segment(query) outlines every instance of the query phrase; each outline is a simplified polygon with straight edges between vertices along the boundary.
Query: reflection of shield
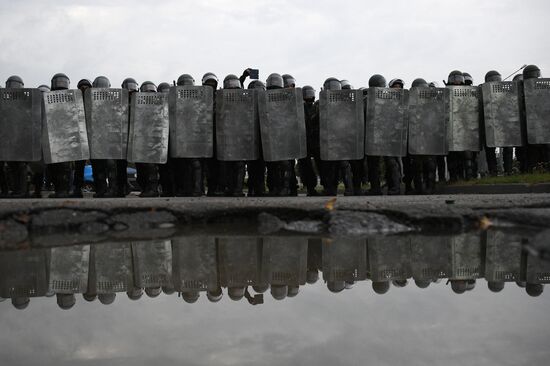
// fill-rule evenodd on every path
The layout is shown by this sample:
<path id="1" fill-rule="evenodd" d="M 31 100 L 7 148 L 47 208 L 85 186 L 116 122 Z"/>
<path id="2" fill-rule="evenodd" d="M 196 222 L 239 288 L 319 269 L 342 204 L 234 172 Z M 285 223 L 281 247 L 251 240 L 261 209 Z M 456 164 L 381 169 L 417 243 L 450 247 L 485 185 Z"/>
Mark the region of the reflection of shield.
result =
<path id="1" fill-rule="evenodd" d="M 90 159 L 84 108 L 82 94 L 80 90 L 60 90 L 43 93 L 43 102 L 44 107 L 42 137 L 42 145 L 45 164 L 84 160 Z"/>
<path id="2" fill-rule="evenodd" d="M 478 233 L 466 233 L 455 236 L 451 238 L 452 244 L 452 273 L 451 278 L 455 280 L 460 280 L 475 279 L 479 277 L 483 274 L 483 268 L 481 239 Z"/>
<path id="3" fill-rule="evenodd" d="M 323 279 L 326 281 L 346 281 L 350 282 L 355 281 L 360 281 L 366 279 L 367 273 L 367 249 L 365 240 L 361 239 L 349 239 L 351 238 L 339 239 L 323 239 L 322 256 L 322 263 Z"/>
<path id="4" fill-rule="evenodd" d="M 529 144 L 550 144 L 550 79 L 545 79 L 529 79 L 523 81 L 525 98 L 526 121 L 527 127 L 527 139 Z"/>
<path id="5" fill-rule="evenodd" d="M 0 297 L 6 298 L 27 297 L 36 297 L 45 296 L 48 288 L 47 275 L 46 250 L 31 250 L 29 251 L 20 251 L 4 252 L 0 253 Z"/>
<path id="6" fill-rule="evenodd" d="M 132 253 L 134 269 L 134 282 L 137 288 L 173 287 L 172 282 L 172 259 L 171 244 L 169 240 L 164 241 L 157 241 L 132 243 Z"/>
<path id="7" fill-rule="evenodd" d="M 417 155 L 447 155 L 447 132 L 446 132 L 448 113 L 448 89 L 442 88 L 415 87 L 410 90 L 409 99 L 409 117 L 408 140 L 408 150 L 410 154 Z"/>
<path id="8" fill-rule="evenodd" d="M 127 152 L 128 132 L 128 90 L 124 89 L 98 88 L 88 88 L 85 92 L 84 98 L 90 154 L 91 159 L 126 159 Z"/>
<path id="9" fill-rule="evenodd" d="M 50 254 L 49 290 L 57 293 L 66 294 L 83 293 L 87 292 L 90 251 L 90 245 L 83 245 L 85 246 L 66 247 L 52 248 Z"/>
<path id="10" fill-rule="evenodd" d="M 108 293 L 125 292 L 133 288 L 132 256 L 131 245 L 127 243 L 110 243 L 92 246 L 92 251 L 94 260 L 95 276 L 95 281 L 91 281 L 92 290 L 90 288 L 90 293 L 101 294 Z"/>
<path id="11" fill-rule="evenodd" d="M 307 253 L 308 243 L 307 238 L 291 237 L 267 237 L 263 239 L 263 259 L 262 266 L 268 282 L 272 285 L 280 285 L 295 286 L 304 285 L 306 281 L 307 261 Z"/>
<path id="12" fill-rule="evenodd" d="M 227 237 L 227 238 L 218 238 L 220 282 L 222 286 L 231 287 L 240 287 L 252 285 L 258 285 L 266 282 L 261 275 L 261 247 L 262 249 L 261 239 L 253 237 Z"/>
<path id="13" fill-rule="evenodd" d="M 219 288 L 217 267 L 215 238 L 204 236 L 184 236 L 172 240 L 174 286 L 175 290 L 180 292 L 191 291 L 204 291 Z"/>
<path id="14" fill-rule="evenodd" d="M 263 157 L 265 161 L 279 161 L 304 158 L 307 153 L 304 111 L 302 93 L 300 88 L 288 88 L 263 91 L 258 91 L 258 107 Z"/>
<path id="15" fill-rule="evenodd" d="M 397 280 L 404 280 L 411 277 L 410 254 L 410 242 L 408 237 L 389 236 L 387 237 L 379 237 L 368 240 L 368 253 L 369 267 L 372 281 L 375 282 Z"/>
<path id="16" fill-rule="evenodd" d="M 393 156 L 397 157 L 406 156 L 407 135 L 408 121 L 407 123 L 408 90 L 385 88 L 369 88 L 367 98 L 365 141 L 365 154 L 371 156 Z"/>
<path id="17" fill-rule="evenodd" d="M 417 235 L 411 237 L 411 261 L 412 277 L 416 280 L 433 281 L 442 278 L 449 278 L 452 272 L 452 250 L 449 238 L 445 236 L 431 236 Z"/>
<path id="18" fill-rule="evenodd" d="M 41 113 L 41 92 L 37 89 L 0 89 L 0 139 L 2 142 L 0 145 L 0 161 L 37 161 L 42 158 L 41 141 L 42 126 Z"/>
<path id="19" fill-rule="evenodd" d="M 213 156 L 213 114 L 214 110 L 213 103 L 213 92 L 211 87 L 205 86 L 177 86 L 170 89 L 169 99 L 170 119 L 170 156 L 176 158 L 208 158 Z"/>
<path id="20" fill-rule="evenodd" d="M 225 89 L 216 91 L 216 139 L 217 159 L 225 161 L 255 160 L 259 158 L 259 126 L 255 90 L 229 89 Z"/>
<path id="21" fill-rule="evenodd" d="M 480 143 L 480 91 L 478 87 L 466 86 L 448 86 L 449 90 L 449 115 L 447 131 L 447 136 L 449 151 L 480 151 L 481 148 Z"/>
<path id="22" fill-rule="evenodd" d="M 504 232 L 488 230 L 487 235 L 485 271 L 485 277 L 487 281 L 519 281 L 521 272 L 521 257 L 522 249 L 521 236 L 508 232 Z"/>
<path id="23" fill-rule="evenodd" d="M 137 92 L 132 94 L 130 114 L 130 127 L 128 146 L 128 154 L 127 158 L 129 162 L 150 163 L 164 164 L 167 160 L 168 146 L 169 121 L 168 106 L 168 95 L 164 93 L 155 93 Z"/>
<path id="24" fill-rule="evenodd" d="M 355 160 L 364 158 L 364 138 L 365 130 L 363 96 L 361 90 L 327 90 L 320 93 L 319 109 L 320 117 L 320 124 L 319 128 L 320 134 L 320 152 L 322 160 Z"/>

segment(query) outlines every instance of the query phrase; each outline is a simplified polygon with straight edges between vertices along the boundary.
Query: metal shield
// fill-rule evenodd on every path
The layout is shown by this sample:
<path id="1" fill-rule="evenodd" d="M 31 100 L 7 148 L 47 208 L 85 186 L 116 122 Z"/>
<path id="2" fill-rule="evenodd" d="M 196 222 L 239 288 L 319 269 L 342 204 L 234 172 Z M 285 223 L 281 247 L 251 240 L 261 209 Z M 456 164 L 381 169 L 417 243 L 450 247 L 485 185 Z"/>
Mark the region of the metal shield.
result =
<path id="1" fill-rule="evenodd" d="M 168 94 L 164 93 L 157 93 L 137 92 L 132 94 L 131 99 L 129 137 L 127 159 L 130 162 L 165 164 L 167 160 L 168 148 L 169 122 L 168 99 Z"/>
<path id="2" fill-rule="evenodd" d="M 228 161 L 256 160 L 260 157 L 259 152 L 259 126 L 256 99 L 257 99 L 255 90 L 231 89 L 225 89 L 216 91 L 216 151 L 218 160 Z"/>
<path id="3" fill-rule="evenodd" d="M 382 281 L 401 280 L 407 279 L 412 276 L 410 263 L 411 257 L 409 237 L 391 236 L 387 237 L 380 237 L 369 239 L 367 243 L 368 247 L 368 259 L 371 276 L 372 281 L 378 282 Z"/>
<path id="4" fill-rule="evenodd" d="M 240 287 L 254 285 L 265 284 L 266 280 L 262 275 L 261 256 L 262 244 L 261 239 L 254 237 L 229 237 L 227 238 L 218 238 L 220 282 L 222 286 L 229 287 Z"/>
<path id="5" fill-rule="evenodd" d="M 49 279 L 49 291 L 62 294 L 66 294 L 83 293 L 87 292 L 89 267 L 90 249 L 89 245 L 52 248 L 50 254 Z"/>
<path id="6" fill-rule="evenodd" d="M 168 239 L 163 241 L 156 241 L 132 243 L 132 251 L 134 274 L 134 282 L 137 288 L 173 287 L 172 280 L 172 257 L 171 244 Z"/>
<path id="7" fill-rule="evenodd" d="M 364 107 L 362 90 L 325 90 L 320 93 L 319 106 L 319 113 L 320 155 L 322 160 L 355 160 L 364 158 L 365 128 Z"/>
<path id="8" fill-rule="evenodd" d="M 213 135 L 214 131 L 213 116 L 214 112 L 213 99 L 213 91 L 211 87 L 205 86 L 177 86 L 170 88 L 169 99 L 170 141 L 170 156 L 176 158 L 209 158 L 213 156 Z"/>
<path id="9" fill-rule="evenodd" d="M 297 286 L 306 284 L 308 238 L 290 237 L 278 236 L 280 237 L 267 237 L 263 239 L 263 257 L 262 266 L 268 283 L 272 285 L 278 285 Z"/>
<path id="10" fill-rule="evenodd" d="M 263 157 L 265 161 L 279 161 L 304 158 L 307 154 L 307 148 L 305 122 L 303 100 L 302 93 L 300 88 L 285 88 L 287 89 L 261 90 L 258 91 L 258 107 L 260 128 Z"/>
<path id="11" fill-rule="evenodd" d="M 457 280 L 475 279 L 483 275 L 484 263 L 482 260 L 482 250 L 481 239 L 478 233 L 464 233 L 451 238 L 452 248 L 452 273 L 450 278 Z"/>
<path id="12" fill-rule="evenodd" d="M 447 139 L 447 120 L 449 116 L 448 111 L 448 96 L 449 90 L 446 88 L 415 87 L 410 89 L 409 96 L 409 116 L 408 139 L 408 150 L 411 155 L 446 155 L 448 152 Z"/>
<path id="13" fill-rule="evenodd" d="M 372 87 L 368 89 L 366 115 L 365 146 L 365 154 L 371 156 L 390 156 L 399 157 L 406 156 L 407 152 L 407 139 L 408 115 L 407 111 L 408 101 L 408 90 Z"/>
<path id="14" fill-rule="evenodd" d="M 448 236 L 434 236 L 416 235 L 411 237 L 411 264 L 412 276 L 415 280 L 428 281 L 433 281 L 442 278 L 447 278 L 451 276 L 452 270 L 452 246 Z"/>
<path id="15" fill-rule="evenodd" d="M 186 236 L 173 239 L 172 242 L 173 264 L 173 277 L 174 289 L 179 292 L 192 291 L 203 291 L 216 289 L 220 287 L 218 284 L 217 255 L 215 238 L 206 236 Z"/>
<path id="16" fill-rule="evenodd" d="M 322 248 L 322 265 L 323 279 L 326 281 L 348 281 L 348 282 L 365 280 L 367 276 L 367 247 L 364 239 L 341 238 L 339 239 L 336 238 L 332 239 L 323 239 Z"/>
<path id="17" fill-rule="evenodd" d="M 90 159 L 90 157 L 84 107 L 82 94 L 80 90 L 60 90 L 43 93 L 43 104 L 44 108 L 43 115 L 42 142 L 43 155 L 45 163 L 48 164 Z"/>
<path id="18" fill-rule="evenodd" d="M 129 104 L 128 90 L 124 89 L 104 88 L 88 88 L 85 92 L 84 99 L 90 155 L 90 159 L 126 159 L 127 153 L 128 138 Z"/>
<path id="19" fill-rule="evenodd" d="M 546 258 L 541 258 L 532 254 L 527 257 L 526 276 L 526 282 L 533 284 L 546 284 L 550 283 L 550 261 Z"/>
<path id="20" fill-rule="evenodd" d="M 479 87 L 469 86 L 448 86 L 449 92 L 449 116 L 447 130 L 447 139 L 449 151 L 481 151 L 480 136 L 481 91 Z"/>
<path id="21" fill-rule="evenodd" d="M 520 280 L 521 270 L 522 237 L 509 232 L 490 230 L 486 232 L 487 238 L 485 268 L 485 277 L 487 281 L 500 281 L 507 282 Z"/>
<path id="22" fill-rule="evenodd" d="M 5 298 L 28 297 L 36 297 L 45 296 L 48 288 L 47 263 L 47 256 L 45 250 L 30 250 L 28 251 L 18 251 L 4 252 L 0 253 L 0 297 Z"/>
<path id="23" fill-rule="evenodd" d="M 484 122 L 485 142 L 487 146 L 492 147 L 522 146 L 525 142 L 525 138 L 522 127 L 520 100 L 521 95 L 520 90 L 520 84 L 516 82 L 505 82 L 490 82 L 482 84 L 482 89 L 484 112 Z"/>
<path id="24" fill-rule="evenodd" d="M 529 144 L 550 144 L 550 78 L 542 79 L 529 79 L 523 81 L 524 88 L 527 134 L 527 140 Z"/>
<path id="25" fill-rule="evenodd" d="M 107 243 L 92 246 L 92 254 L 95 277 L 90 283 L 91 288 L 89 292 L 97 294 L 104 294 L 120 292 L 126 292 L 134 287 L 132 264 L 132 252 L 130 243 Z"/>
<path id="26" fill-rule="evenodd" d="M 0 89 L 0 138 L 2 142 L 0 145 L 0 161 L 39 161 L 42 157 L 41 137 L 42 129 L 41 109 L 42 97 L 41 92 L 37 89 L 13 89 Z"/>

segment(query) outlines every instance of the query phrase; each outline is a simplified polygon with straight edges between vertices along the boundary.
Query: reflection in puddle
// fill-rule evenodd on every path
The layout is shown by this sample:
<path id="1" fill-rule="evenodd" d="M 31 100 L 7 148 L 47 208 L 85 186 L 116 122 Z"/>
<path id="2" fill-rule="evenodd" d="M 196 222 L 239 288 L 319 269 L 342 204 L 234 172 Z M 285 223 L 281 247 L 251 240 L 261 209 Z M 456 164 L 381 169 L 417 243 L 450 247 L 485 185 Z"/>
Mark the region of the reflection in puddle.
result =
<path id="1" fill-rule="evenodd" d="M 145 294 L 149 297 L 177 294 L 186 302 L 195 303 L 203 293 L 212 302 L 218 302 L 224 295 L 235 301 L 244 300 L 253 305 L 262 304 L 267 293 L 277 300 L 297 296 L 303 286 L 316 283 L 321 277 L 329 291 L 336 293 L 352 289 L 354 284 L 360 281 L 370 281 L 373 291 L 380 294 L 406 286 L 411 282 L 421 289 L 436 285 L 445 286 L 457 294 L 466 293 L 478 284 L 477 280 L 485 278 L 488 288 L 495 293 L 501 291 L 507 281 L 524 288 L 527 294 L 538 297 L 543 291 L 544 284 L 550 282 L 550 261 L 528 254 L 523 247 L 525 240 L 520 234 L 491 230 L 478 233 L 466 233 L 454 236 L 389 236 L 364 239 L 352 238 L 313 238 L 294 236 L 233 236 L 229 237 L 185 236 L 164 240 L 125 243 L 119 242 L 0 253 L 0 300 L 10 299 L 15 308 L 25 309 L 33 297 L 56 296 L 59 308 L 68 309 L 75 305 L 79 293 L 87 301 L 99 301 L 104 304 L 114 303 L 117 293 L 125 293 L 130 300 L 138 300 Z"/>

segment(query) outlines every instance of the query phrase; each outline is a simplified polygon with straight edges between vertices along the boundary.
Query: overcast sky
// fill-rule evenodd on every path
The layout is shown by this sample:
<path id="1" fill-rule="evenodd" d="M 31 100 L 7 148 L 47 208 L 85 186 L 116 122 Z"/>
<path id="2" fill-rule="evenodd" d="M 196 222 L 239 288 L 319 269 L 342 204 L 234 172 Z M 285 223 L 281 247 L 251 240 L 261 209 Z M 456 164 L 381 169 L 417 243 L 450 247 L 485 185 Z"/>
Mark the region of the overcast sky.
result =
<path id="1" fill-rule="evenodd" d="M 293 74 L 299 85 L 309 84 L 319 89 L 324 79 L 331 76 L 349 79 L 355 87 L 365 86 L 371 74 L 381 73 L 389 80 L 396 77 L 404 78 L 407 88 L 415 77 L 441 82 L 453 68 L 469 72 L 478 84 L 489 69 L 496 69 L 506 76 L 524 64 L 537 64 L 545 76 L 550 74 L 550 49 L 546 42 L 550 32 L 550 2 L 546 0 L 521 1 L 505 0 L 345 1 L 284 1 L 233 0 L 171 1 L 50 1 L 34 0 L 18 1 L 0 0 L 0 77 L 2 82 L 14 73 L 22 76 L 28 88 L 47 83 L 56 72 L 66 72 L 75 87 L 79 79 L 106 75 L 117 88 L 124 78 L 130 76 L 138 81 L 151 80 L 156 83 L 175 80 L 181 73 L 191 73 L 198 82 L 206 71 L 214 71 L 221 79 L 230 72 L 240 75 L 245 67 L 259 68 L 262 81 L 272 72 Z"/>

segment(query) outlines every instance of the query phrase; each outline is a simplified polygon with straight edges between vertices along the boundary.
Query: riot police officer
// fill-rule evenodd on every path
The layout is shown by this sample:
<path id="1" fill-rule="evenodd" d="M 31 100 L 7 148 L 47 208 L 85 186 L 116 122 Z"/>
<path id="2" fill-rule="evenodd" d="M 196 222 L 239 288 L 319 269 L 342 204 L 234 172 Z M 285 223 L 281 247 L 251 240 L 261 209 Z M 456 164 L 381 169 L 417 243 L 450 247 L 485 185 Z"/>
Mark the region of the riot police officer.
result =
<path id="1" fill-rule="evenodd" d="M 452 183 L 460 179 L 465 179 L 464 170 L 464 155 L 462 152 L 450 151 L 447 156 L 447 162 L 449 174 L 449 178 Z M 457 70 L 453 70 L 448 76 L 447 85 L 465 85 L 465 81 L 463 73 Z"/>
<path id="2" fill-rule="evenodd" d="M 169 156 L 168 155 L 166 164 L 158 164 L 159 178 L 159 182 L 161 189 L 161 197 L 171 197 L 175 196 L 176 192 L 175 185 L 175 175 L 177 171 L 174 166 L 174 159 Z M 170 84 L 166 82 L 161 82 L 157 87 L 157 91 L 160 93 L 169 93 L 170 88 Z"/>
<path id="3" fill-rule="evenodd" d="M 82 190 L 84 182 L 84 173 L 86 161 L 84 160 L 79 160 L 74 163 L 72 188 L 70 196 L 74 198 L 83 198 Z M 77 87 L 82 93 L 83 97 L 84 97 L 86 89 L 91 88 L 93 84 L 87 79 L 82 79 L 78 81 Z"/>
<path id="4" fill-rule="evenodd" d="M 259 197 L 265 195 L 265 173 L 266 167 L 265 162 L 263 159 L 261 145 L 260 148 L 260 157 L 256 160 L 246 162 L 248 174 L 248 191 L 247 196 L 252 197 Z M 262 81 L 258 80 L 254 80 L 249 83 L 248 88 L 249 89 L 266 90 L 266 86 Z"/>
<path id="5" fill-rule="evenodd" d="M 120 160 L 115 160 L 115 181 L 112 185 L 115 190 L 115 197 L 125 197 L 129 193 L 129 189 L 127 173 L 128 161 L 124 159 Z M 134 78 L 129 77 L 129 78 L 124 79 L 120 88 L 128 90 L 129 97 L 131 101 L 131 95 L 139 90 L 138 88 L 138 84 Z"/>
<path id="6" fill-rule="evenodd" d="M 319 118 L 318 104 L 315 100 L 315 91 L 312 86 L 307 85 L 302 88 L 302 92 L 304 103 L 304 112 L 306 128 L 307 146 L 307 157 L 298 160 L 300 175 L 303 185 L 306 187 L 308 196 L 318 196 L 316 189 L 318 178 L 316 173 L 319 169 L 320 165 L 320 153 Z"/>
<path id="7" fill-rule="evenodd" d="M 298 184 L 295 169 L 296 162 L 294 158 L 288 161 L 290 165 L 289 170 L 290 175 L 289 190 L 289 196 L 297 196 Z M 296 88 L 296 80 L 292 75 L 288 74 L 283 74 L 283 88 Z"/>
<path id="8" fill-rule="evenodd" d="M 158 84 L 157 91 L 160 93 L 168 93 L 170 89 L 170 84 L 166 82 L 162 82 Z"/>
<path id="9" fill-rule="evenodd" d="M 497 168 L 496 147 L 488 147 L 486 141 L 485 136 L 485 132 L 484 127 L 481 131 L 483 135 L 484 148 L 487 164 L 489 175 L 493 176 L 497 176 Z M 501 75 L 498 71 L 492 70 L 486 73 L 485 78 L 485 82 L 498 82 L 502 81 Z"/>
<path id="10" fill-rule="evenodd" d="M 380 167 L 381 161 L 380 156 L 371 156 L 367 155 L 367 171 L 368 179 L 370 186 L 368 193 L 368 195 L 382 195 L 380 180 Z M 376 74 L 371 76 L 368 82 L 368 87 L 386 87 L 386 79 L 382 75 Z"/>
<path id="11" fill-rule="evenodd" d="M 350 166 L 351 170 L 353 191 L 352 194 L 356 196 L 364 195 L 361 187 L 365 177 L 365 165 L 366 159 L 363 157 L 362 159 L 354 160 L 349 161 Z M 348 80 L 344 79 L 339 81 L 343 90 L 349 90 L 354 89 L 352 85 Z M 342 181 L 344 178 L 345 170 L 341 170 L 340 174 Z M 348 192 L 349 195 L 351 192 Z"/>
<path id="12" fill-rule="evenodd" d="M 542 144 L 527 144 L 526 149 L 527 172 L 532 172 L 540 164 L 548 163 L 549 159 L 548 154 L 550 153 L 548 150 L 548 145 Z M 537 79 L 541 77 L 541 72 L 538 66 L 534 65 L 529 65 L 524 68 L 523 73 L 523 80 L 533 79 Z"/>
<path id="13" fill-rule="evenodd" d="M 401 170 L 400 161 L 398 157 L 386 156 L 388 157 L 384 157 L 384 162 L 386 170 L 385 172 L 386 176 L 386 184 L 388 188 L 387 193 L 389 195 L 400 195 Z M 400 79 L 392 79 L 388 85 L 390 88 L 399 89 L 403 89 L 405 83 Z"/>
<path id="14" fill-rule="evenodd" d="M 34 188 L 33 198 L 42 198 L 42 189 L 44 185 L 45 171 L 45 165 L 43 160 L 39 161 L 29 163 L 29 167 L 32 175 L 31 181 Z M 41 85 L 37 87 L 42 93 L 50 91 L 50 87 L 46 85 Z"/>

